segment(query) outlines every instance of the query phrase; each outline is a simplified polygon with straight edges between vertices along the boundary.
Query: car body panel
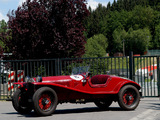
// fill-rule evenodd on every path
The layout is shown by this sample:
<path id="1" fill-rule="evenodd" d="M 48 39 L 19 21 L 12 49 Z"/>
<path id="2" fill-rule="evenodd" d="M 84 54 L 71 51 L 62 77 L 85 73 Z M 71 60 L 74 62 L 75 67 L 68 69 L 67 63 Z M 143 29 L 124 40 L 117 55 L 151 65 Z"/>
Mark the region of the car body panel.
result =
<path id="1" fill-rule="evenodd" d="M 46 77 L 42 77 L 42 82 L 36 82 L 30 83 L 36 86 L 49 86 L 63 88 L 64 90 L 66 89 L 83 93 L 90 94 L 117 94 L 119 92 L 120 88 L 126 84 L 131 84 L 135 85 L 139 90 L 140 88 L 140 86 L 136 83 L 134 81 L 128 80 L 124 78 L 116 77 L 118 76 L 102 75 L 97 75 L 93 77 L 99 79 L 99 77 L 103 78 L 107 78 L 106 82 L 102 84 L 98 83 L 99 84 L 92 84 L 91 81 L 93 78 L 90 78 L 86 79 L 86 82 L 83 82 L 84 78 L 82 75 L 74 75 L 69 76 L 60 76 Z M 18 82 L 13 84 L 18 84 L 22 86 L 23 88 L 24 84 L 29 84 L 27 83 L 22 83 Z"/>
<path id="2" fill-rule="evenodd" d="M 15 93 L 12 100 L 13 102 L 13 106 L 18 112 L 25 111 L 29 110 L 30 112 L 34 107 L 34 110 L 37 114 L 42 115 L 51 115 L 55 110 L 58 103 L 64 103 L 68 102 L 73 103 L 81 103 L 94 102 L 96 106 L 103 109 L 109 107 L 113 101 L 118 102 L 121 108 L 125 109 L 126 110 L 134 110 L 138 105 L 140 100 L 140 96 L 139 92 L 140 88 L 139 84 L 129 79 L 111 75 L 98 75 L 90 76 L 92 75 L 88 72 L 84 72 L 84 70 L 88 70 L 89 68 L 90 67 L 84 68 L 86 67 L 79 67 L 78 66 L 79 70 L 74 69 L 75 74 L 63 76 L 50 76 L 44 77 L 30 78 L 26 77 L 25 80 L 27 82 L 17 82 L 13 84 L 20 86 L 17 88 L 19 88 Z M 28 105 L 29 103 L 29 106 L 25 106 Z"/>

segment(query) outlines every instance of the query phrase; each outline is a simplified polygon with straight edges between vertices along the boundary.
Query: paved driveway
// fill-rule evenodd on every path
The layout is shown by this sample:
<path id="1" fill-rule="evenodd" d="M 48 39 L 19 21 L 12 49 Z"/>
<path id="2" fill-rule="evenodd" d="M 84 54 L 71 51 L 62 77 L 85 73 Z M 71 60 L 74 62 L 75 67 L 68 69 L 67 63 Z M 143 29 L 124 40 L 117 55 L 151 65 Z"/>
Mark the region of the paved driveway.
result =
<path id="1" fill-rule="evenodd" d="M 33 112 L 30 114 L 22 115 L 17 113 L 13 108 L 11 102 L 7 101 L 0 101 L 0 120 L 24 120 L 28 119 L 35 120 L 45 120 L 43 119 L 52 120 L 160 120 L 160 103 L 159 98 L 143 98 L 140 103 L 137 109 L 133 111 L 124 111 L 119 107 L 117 103 L 113 103 L 108 110 L 104 111 L 98 109 L 93 103 L 83 104 L 66 104 L 58 105 L 56 112 L 53 115 L 45 117 L 39 117 Z"/>

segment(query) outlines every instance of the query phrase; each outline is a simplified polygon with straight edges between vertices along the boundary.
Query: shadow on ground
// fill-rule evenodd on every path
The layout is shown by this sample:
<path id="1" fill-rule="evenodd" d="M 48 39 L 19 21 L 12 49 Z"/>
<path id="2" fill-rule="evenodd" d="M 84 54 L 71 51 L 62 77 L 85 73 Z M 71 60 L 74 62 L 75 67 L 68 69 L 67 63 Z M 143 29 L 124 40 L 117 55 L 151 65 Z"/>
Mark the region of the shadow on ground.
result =
<path id="1" fill-rule="evenodd" d="M 160 103 L 148 103 L 151 105 L 147 108 L 149 109 L 158 110 L 160 110 Z"/>
<path id="2" fill-rule="evenodd" d="M 67 109 L 59 109 L 54 112 L 55 113 L 51 115 L 55 115 L 70 114 L 82 113 L 97 112 L 112 111 L 124 111 L 119 107 L 111 107 L 107 109 L 103 110 L 96 107 L 84 107 L 86 108 L 81 108 Z M 40 117 L 38 116 L 33 112 L 35 111 L 30 112 L 32 113 L 26 114 L 20 114 L 16 112 L 8 113 L 2 113 L 5 114 L 12 115 L 16 114 L 20 116 L 17 117 L 23 117 L 21 116 L 28 117 Z"/>

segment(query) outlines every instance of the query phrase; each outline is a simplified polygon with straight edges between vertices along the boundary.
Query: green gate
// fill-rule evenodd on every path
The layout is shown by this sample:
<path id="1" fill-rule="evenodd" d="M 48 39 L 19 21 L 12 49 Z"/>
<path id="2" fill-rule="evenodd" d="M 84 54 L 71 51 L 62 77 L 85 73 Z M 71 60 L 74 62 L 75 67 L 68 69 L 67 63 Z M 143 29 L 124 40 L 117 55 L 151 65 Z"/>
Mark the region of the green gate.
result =
<path id="1" fill-rule="evenodd" d="M 142 96 L 147 97 L 155 97 L 159 96 L 159 91 L 158 93 L 159 89 L 159 63 L 160 57 L 158 56 L 133 56 L 133 71 L 132 76 L 133 74 L 133 80 L 139 84 L 140 84 L 142 93 Z"/>
<path id="2" fill-rule="evenodd" d="M 130 56 L 120 57 L 113 57 L 91 58 L 68 58 L 54 59 L 32 60 L 1 60 L 0 63 L 1 67 L 0 68 L 0 99 L 3 100 L 10 99 L 16 89 L 13 85 L 13 83 L 18 81 L 23 82 L 25 77 L 25 76 L 36 77 L 37 75 L 44 76 L 70 75 L 72 73 L 72 69 L 75 67 L 82 66 L 90 66 L 90 67 L 89 71 L 93 74 L 91 75 L 103 74 L 107 74 L 114 75 L 122 77 L 129 78 L 134 81 L 141 85 L 141 89 L 143 97 L 155 97 L 159 96 L 160 92 L 158 92 L 160 87 L 159 78 L 159 71 L 160 73 L 159 68 L 160 67 L 159 63 L 160 57 L 158 56 L 134 56 L 131 52 Z"/>

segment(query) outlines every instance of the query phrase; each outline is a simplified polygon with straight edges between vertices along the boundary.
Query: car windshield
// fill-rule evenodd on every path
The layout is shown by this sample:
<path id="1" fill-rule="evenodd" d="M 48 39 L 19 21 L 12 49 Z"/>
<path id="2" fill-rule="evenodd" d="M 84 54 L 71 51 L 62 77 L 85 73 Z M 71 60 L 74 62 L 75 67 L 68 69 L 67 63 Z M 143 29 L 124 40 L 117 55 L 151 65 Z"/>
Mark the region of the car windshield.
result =
<path id="1" fill-rule="evenodd" d="M 82 74 L 88 72 L 88 71 L 90 67 L 88 66 L 81 66 L 79 67 L 74 67 L 72 70 L 72 75 Z"/>

